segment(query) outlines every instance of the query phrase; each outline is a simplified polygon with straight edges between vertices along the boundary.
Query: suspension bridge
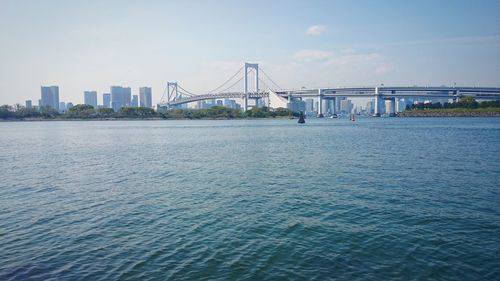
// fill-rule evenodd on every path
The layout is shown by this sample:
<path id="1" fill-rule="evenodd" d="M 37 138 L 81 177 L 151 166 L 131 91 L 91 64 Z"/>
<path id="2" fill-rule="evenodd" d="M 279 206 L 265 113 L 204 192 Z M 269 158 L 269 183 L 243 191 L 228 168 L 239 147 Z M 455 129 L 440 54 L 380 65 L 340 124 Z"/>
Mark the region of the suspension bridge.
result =
<path id="1" fill-rule="evenodd" d="M 500 100 L 500 87 L 420 87 L 416 86 L 408 87 L 393 87 L 389 86 L 373 87 L 329 88 L 320 88 L 293 90 L 282 89 L 257 63 L 245 63 L 242 67 L 219 86 L 208 92 L 199 94 L 192 93 L 184 88 L 177 82 L 168 82 L 162 98 L 158 106 L 167 109 L 177 108 L 184 104 L 200 101 L 223 99 L 239 99 L 243 101 L 242 109 L 246 111 L 251 107 L 259 106 L 259 100 L 265 105 L 272 108 L 288 108 L 294 100 L 310 97 L 318 100 L 318 116 L 323 115 L 325 101 L 332 100 L 341 97 L 365 97 L 374 99 L 374 113 L 379 116 L 382 101 L 389 101 L 390 111 L 395 113 L 395 99 L 404 97 L 427 98 L 444 98 L 456 100 L 465 96 L 470 96 L 480 100 Z M 243 91 L 239 90 L 243 81 Z"/>

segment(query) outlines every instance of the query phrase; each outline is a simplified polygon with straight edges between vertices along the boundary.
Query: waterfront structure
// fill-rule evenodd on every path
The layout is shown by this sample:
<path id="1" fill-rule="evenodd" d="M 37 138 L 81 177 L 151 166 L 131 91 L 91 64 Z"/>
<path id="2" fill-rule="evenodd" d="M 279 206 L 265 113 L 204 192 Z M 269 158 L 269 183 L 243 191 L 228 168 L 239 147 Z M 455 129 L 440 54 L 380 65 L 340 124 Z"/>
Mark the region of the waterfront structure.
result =
<path id="1" fill-rule="evenodd" d="M 141 107 L 145 107 L 152 108 L 152 91 L 151 87 L 142 87 L 138 89 L 140 90 L 139 91 L 140 105 Z"/>
<path id="2" fill-rule="evenodd" d="M 138 95 L 133 95 L 132 98 L 131 103 L 131 107 L 138 107 L 139 105 L 138 99 Z"/>
<path id="3" fill-rule="evenodd" d="M 25 103 L 25 107 L 29 109 L 33 108 L 32 107 L 32 101 L 30 100 L 26 100 Z"/>
<path id="4" fill-rule="evenodd" d="M 59 109 L 59 87 L 57 86 L 41 86 L 41 98 L 39 104 L 40 107 L 50 107 L 58 111 Z"/>
<path id="5" fill-rule="evenodd" d="M 94 106 L 92 107 L 97 108 L 97 92 L 95 91 L 85 91 L 84 94 L 84 104 Z"/>
<path id="6" fill-rule="evenodd" d="M 103 107 L 106 108 L 110 108 L 111 104 L 111 94 L 107 93 L 104 93 L 103 96 Z"/>
<path id="7" fill-rule="evenodd" d="M 324 103 L 332 99 L 335 100 L 334 111 L 344 98 L 369 98 L 373 99 L 373 112 L 375 116 L 379 116 L 383 111 L 385 100 L 389 100 L 388 105 L 391 108 L 395 107 L 396 99 L 406 98 L 417 99 L 421 98 L 430 99 L 450 99 L 454 102 L 458 101 L 461 97 L 469 96 L 477 100 L 500 100 L 500 87 L 448 87 L 444 86 L 434 87 L 421 87 L 417 86 L 403 87 L 393 87 L 389 86 L 373 87 L 329 88 L 318 88 L 308 89 L 303 87 L 298 90 L 284 90 L 277 86 L 267 74 L 261 69 L 262 73 L 276 88 L 261 92 L 256 81 L 255 91 L 251 92 L 248 90 L 247 69 L 253 69 L 256 73 L 259 65 L 245 63 L 244 67 L 239 70 L 227 81 L 216 89 L 225 89 L 218 92 L 211 92 L 207 94 L 196 95 L 185 92 L 180 93 L 183 88 L 176 82 L 167 82 L 167 93 L 159 103 L 159 107 L 176 108 L 183 104 L 215 99 L 242 99 L 245 103 L 243 110 L 248 109 L 248 99 L 258 100 L 263 98 L 280 97 L 275 99 L 277 102 L 270 103 L 270 107 L 277 108 L 285 102 L 291 111 L 295 106 L 294 100 L 308 98 L 317 99 L 318 104 L 317 109 L 318 116 L 323 116 L 323 112 L 325 108 Z M 246 82 L 243 91 L 229 91 L 221 86 L 230 85 L 232 80 L 234 85 L 244 78 Z M 243 77 L 237 75 L 243 70 Z"/>

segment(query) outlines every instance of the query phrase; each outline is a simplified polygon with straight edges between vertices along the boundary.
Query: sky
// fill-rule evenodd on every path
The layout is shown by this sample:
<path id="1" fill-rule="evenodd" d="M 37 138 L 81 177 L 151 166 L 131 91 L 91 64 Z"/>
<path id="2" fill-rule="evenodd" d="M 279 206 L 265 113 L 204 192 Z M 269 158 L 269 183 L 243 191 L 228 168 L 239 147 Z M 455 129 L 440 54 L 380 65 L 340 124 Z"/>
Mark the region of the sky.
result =
<path id="1" fill-rule="evenodd" d="M 393 85 L 406 86 L 415 85 L 500 86 L 500 0 L 386 1 L 351 0 L 341 1 L 278 1 L 263 0 L 241 1 L 155 1 L 121 0 L 54 1 L 0 0 L 0 104 L 16 104 L 31 99 L 35 105 L 40 97 L 40 85 L 58 85 L 60 89 L 60 101 L 83 103 L 83 91 L 98 90 L 98 102 L 102 102 L 102 93 L 108 92 L 111 85 L 130 86 L 133 94 L 138 94 L 138 87 L 147 86 L 153 87 L 153 103 L 157 103 L 163 95 L 167 81 L 179 83 L 183 88 L 197 94 L 203 94 L 217 87 L 233 74 L 246 62 L 256 63 L 283 89 L 327 87 Z M 240 92 L 244 89 L 241 82 L 235 86 Z"/>

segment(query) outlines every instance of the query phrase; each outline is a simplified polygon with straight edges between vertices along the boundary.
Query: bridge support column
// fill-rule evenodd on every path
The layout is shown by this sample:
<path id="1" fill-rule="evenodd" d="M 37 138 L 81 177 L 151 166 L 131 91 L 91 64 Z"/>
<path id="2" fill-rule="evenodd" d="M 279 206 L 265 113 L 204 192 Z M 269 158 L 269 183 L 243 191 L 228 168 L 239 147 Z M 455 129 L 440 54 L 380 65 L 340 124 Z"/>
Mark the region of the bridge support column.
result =
<path id="1" fill-rule="evenodd" d="M 389 109 L 388 107 L 389 111 L 389 116 L 394 117 L 396 112 L 395 103 L 395 98 L 393 97 L 390 98 L 386 100 L 389 101 Z"/>
<path id="2" fill-rule="evenodd" d="M 380 117 L 380 98 L 379 91 L 378 87 L 375 87 L 374 105 L 374 117 Z"/>
<path id="3" fill-rule="evenodd" d="M 324 117 L 323 112 L 323 98 L 322 94 L 321 89 L 318 89 L 318 113 L 317 117 L 319 118 L 323 118 Z"/>
<path id="4" fill-rule="evenodd" d="M 330 108 L 331 114 L 336 114 L 336 97 L 332 97 L 332 98 L 330 102 Z"/>

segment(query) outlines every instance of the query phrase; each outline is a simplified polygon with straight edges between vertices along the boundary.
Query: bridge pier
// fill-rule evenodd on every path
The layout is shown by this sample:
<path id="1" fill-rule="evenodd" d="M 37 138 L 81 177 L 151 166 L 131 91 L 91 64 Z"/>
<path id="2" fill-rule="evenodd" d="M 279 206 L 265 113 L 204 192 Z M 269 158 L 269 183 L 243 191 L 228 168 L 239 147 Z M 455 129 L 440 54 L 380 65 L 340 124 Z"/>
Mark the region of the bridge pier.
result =
<path id="1" fill-rule="evenodd" d="M 386 113 L 390 114 L 389 115 L 389 116 L 394 117 L 396 113 L 396 106 L 395 97 L 387 97 L 389 98 L 384 98 L 384 100 L 389 102 L 388 111 L 388 113 L 386 108 Z"/>
<path id="2" fill-rule="evenodd" d="M 331 107 L 331 112 L 332 114 L 336 114 L 337 100 L 337 98 L 335 97 L 332 98 Z"/>
<path id="3" fill-rule="evenodd" d="M 374 105 L 374 117 L 380 117 L 380 98 L 379 91 L 378 87 L 375 87 Z"/>
<path id="4" fill-rule="evenodd" d="M 322 118 L 324 117 L 323 112 L 323 95 L 321 89 L 318 89 L 318 113 L 317 118 Z"/>

